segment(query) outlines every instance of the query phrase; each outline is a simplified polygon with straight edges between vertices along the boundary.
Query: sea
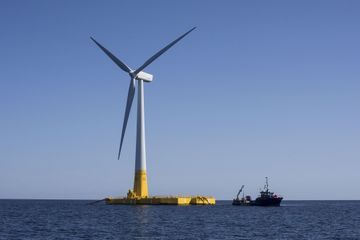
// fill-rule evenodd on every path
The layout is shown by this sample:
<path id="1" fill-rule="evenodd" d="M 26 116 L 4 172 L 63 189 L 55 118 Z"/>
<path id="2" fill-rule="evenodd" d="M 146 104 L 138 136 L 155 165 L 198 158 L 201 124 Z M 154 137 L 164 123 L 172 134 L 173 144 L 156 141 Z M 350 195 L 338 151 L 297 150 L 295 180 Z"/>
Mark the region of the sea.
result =
<path id="1" fill-rule="evenodd" d="M 265 239 L 342 239 L 340 240 L 360 239 L 360 201 L 283 201 L 280 207 L 232 206 L 230 201 L 217 201 L 216 206 L 147 206 L 105 205 L 104 201 L 92 205 L 90 200 L 0 200 L 0 239 L 12 240 L 23 239 L 161 239 L 252 239 L 256 240 Z"/>

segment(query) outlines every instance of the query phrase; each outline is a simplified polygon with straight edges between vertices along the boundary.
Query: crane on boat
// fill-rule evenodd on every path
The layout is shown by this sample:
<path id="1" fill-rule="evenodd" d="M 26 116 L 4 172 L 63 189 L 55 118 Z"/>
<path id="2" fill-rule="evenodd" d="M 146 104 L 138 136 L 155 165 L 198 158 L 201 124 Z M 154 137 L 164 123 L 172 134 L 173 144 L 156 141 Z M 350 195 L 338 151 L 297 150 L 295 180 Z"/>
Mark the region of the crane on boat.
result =
<path id="1" fill-rule="evenodd" d="M 237 195 L 237 198 L 235 199 L 239 200 L 239 196 L 242 191 L 244 187 L 244 185 L 242 185 Z"/>

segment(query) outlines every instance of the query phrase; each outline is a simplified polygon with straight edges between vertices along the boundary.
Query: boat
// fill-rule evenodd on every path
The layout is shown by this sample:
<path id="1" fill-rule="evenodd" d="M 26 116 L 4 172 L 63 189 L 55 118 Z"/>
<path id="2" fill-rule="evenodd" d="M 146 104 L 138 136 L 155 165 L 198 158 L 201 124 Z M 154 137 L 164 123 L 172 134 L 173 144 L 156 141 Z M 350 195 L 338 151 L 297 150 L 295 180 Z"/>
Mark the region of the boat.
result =
<path id="1" fill-rule="evenodd" d="M 260 196 L 259 196 L 254 200 L 251 199 L 251 196 L 244 196 L 244 192 L 243 192 L 243 196 L 240 200 L 239 196 L 241 192 L 242 192 L 244 188 L 243 184 L 239 191 L 236 198 L 232 200 L 234 201 L 232 203 L 233 205 L 252 206 L 280 206 L 281 201 L 284 198 L 278 195 L 273 192 L 269 191 L 268 183 L 268 179 L 266 176 L 266 182 L 263 190 L 261 191 L 260 192 Z"/>

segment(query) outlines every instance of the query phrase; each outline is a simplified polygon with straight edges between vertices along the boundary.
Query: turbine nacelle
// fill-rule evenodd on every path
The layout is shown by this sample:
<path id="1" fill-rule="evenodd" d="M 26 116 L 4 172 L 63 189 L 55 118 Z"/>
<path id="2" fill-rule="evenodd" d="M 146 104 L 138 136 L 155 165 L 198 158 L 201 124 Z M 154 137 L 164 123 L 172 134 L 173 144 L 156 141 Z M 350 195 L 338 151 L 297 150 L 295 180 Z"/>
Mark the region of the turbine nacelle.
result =
<path id="1" fill-rule="evenodd" d="M 135 77 L 136 80 L 142 80 L 146 82 L 151 82 L 153 79 L 153 75 L 145 72 L 144 71 L 140 71 Z M 134 77 L 133 75 L 135 74 L 131 73 L 130 76 L 133 77 Z"/>

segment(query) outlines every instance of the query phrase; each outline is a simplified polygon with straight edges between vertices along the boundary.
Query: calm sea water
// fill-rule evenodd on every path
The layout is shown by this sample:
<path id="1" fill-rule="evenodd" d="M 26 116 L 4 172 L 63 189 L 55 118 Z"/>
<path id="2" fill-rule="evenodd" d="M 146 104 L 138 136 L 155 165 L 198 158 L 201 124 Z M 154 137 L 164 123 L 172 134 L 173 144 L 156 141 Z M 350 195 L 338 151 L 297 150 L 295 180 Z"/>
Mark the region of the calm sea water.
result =
<path id="1" fill-rule="evenodd" d="M 230 201 L 218 201 L 217 206 L 110 206 L 99 203 L 95 205 L 86 205 L 91 201 L 51 200 L 0 200 L 0 239 L 360 239 L 360 201 L 284 201 L 281 207 L 250 207 L 232 206 Z"/>

